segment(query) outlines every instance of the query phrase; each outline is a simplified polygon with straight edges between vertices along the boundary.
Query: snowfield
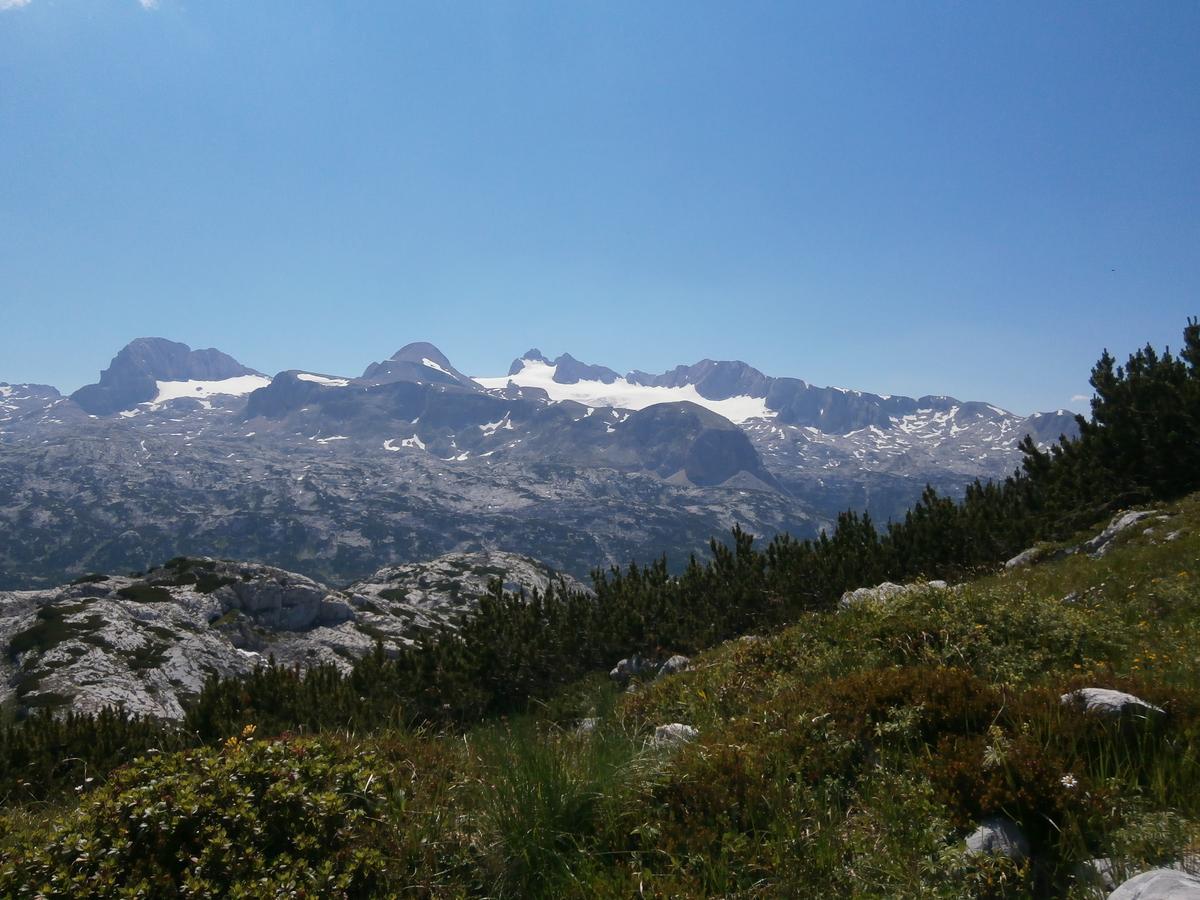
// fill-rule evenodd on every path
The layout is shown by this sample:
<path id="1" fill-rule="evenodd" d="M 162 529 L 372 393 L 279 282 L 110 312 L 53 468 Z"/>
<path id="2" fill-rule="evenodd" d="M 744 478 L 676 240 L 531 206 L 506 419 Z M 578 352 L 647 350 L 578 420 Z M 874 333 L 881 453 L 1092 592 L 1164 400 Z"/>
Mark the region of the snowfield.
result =
<path id="1" fill-rule="evenodd" d="M 328 386 L 337 387 L 349 386 L 350 381 L 344 378 L 335 378 L 318 375 L 310 373 L 298 373 L 296 377 L 301 380 Z"/>
<path id="2" fill-rule="evenodd" d="M 553 381 L 557 367 L 539 361 L 525 359 L 523 370 L 511 376 L 472 378 L 477 383 L 488 390 L 502 390 L 511 382 L 523 388 L 538 388 L 544 390 L 553 402 L 574 401 L 592 408 L 613 407 L 632 410 L 640 410 L 656 404 L 688 401 L 713 411 L 736 423 L 741 423 L 753 419 L 774 417 L 777 413 L 767 408 L 764 398 L 742 396 L 719 400 L 708 399 L 700 395 L 693 385 L 674 388 L 636 385 L 621 377 L 609 385 L 598 381 L 582 381 L 572 384 L 563 384 Z"/>
<path id="3" fill-rule="evenodd" d="M 218 395 L 244 395 L 271 384 L 272 378 L 259 375 L 247 375 L 214 381 L 157 381 L 158 395 L 148 404 L 155 405 L 182 398 L 203 399 Z"/>

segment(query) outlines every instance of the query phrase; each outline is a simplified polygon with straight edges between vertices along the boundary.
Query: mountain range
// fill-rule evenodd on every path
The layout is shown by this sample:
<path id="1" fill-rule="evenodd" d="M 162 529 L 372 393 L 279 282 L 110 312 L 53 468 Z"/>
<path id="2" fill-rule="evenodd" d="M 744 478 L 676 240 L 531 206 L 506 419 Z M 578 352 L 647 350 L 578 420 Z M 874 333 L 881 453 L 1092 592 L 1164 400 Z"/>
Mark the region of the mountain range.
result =
<path id="1" fill-rule="evenodd" d="M 757 534 L 814 535 L 845 508 L 868 510 L 879 522 L 902 514 L 928 484 L 953 495 L 975 478 L 1003 478 L 1020 463 L 1019 441 L 1028 433 L 1043 445 L 1075 430 L 1074 416 L 1064 411 L 1021 417 L 991 404 L 937 396 L 884 396 L 766 375 L 744 362 L 706 360 L 656 375 L 584 363 L 565 353 L 552 360 L 534 348 L 515 360 L 503 377 L 468 377 L 431 343 L 412 343 L 355 376 L 292 369 L 269 377 L 214 349 L 198 350 L 160 338 L 139 338 L 122 349 L 94 383 L 65 396 L 48 385 L 0 384 L 0 524 L 8 538 L 0 548 L 0 589 L 41 587 L 87 571 L 140 569 L 180 554 L 252 559 L 334 583 L 346 583 L 378 569 L 452 552 L 505 551 L 535 556 L 559 570 L 583 577 L 593 566 L 647 561 L 665 552 L 677 563 L 737 522 Z"/>

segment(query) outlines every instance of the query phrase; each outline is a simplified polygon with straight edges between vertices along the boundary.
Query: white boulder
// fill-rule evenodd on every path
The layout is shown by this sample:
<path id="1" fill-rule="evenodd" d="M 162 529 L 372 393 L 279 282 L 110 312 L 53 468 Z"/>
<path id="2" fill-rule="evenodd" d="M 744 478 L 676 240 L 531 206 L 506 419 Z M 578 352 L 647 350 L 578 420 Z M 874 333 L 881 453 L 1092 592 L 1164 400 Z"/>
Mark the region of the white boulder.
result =
<path id="1" fill-rule="evenodd" d="M 1110 689 L 1098 688 L 1085 688 L 1062 694 L 1060 700 L 1065 705 L 1074 705 L 1089 713 L 1111 716 L 1131 714 L 1145 718 L 1150 713 L 1164 713 L 1163 709 L 1128 693 Z"/>
<path id="2" fill-rule="evenodd" d="M 1148 871 L 1124 882 L 1109 896 L 1109 900 L 1195 900 L 1200 897 L 1200 878 L 1182 871 L 1161 868 Z"/>

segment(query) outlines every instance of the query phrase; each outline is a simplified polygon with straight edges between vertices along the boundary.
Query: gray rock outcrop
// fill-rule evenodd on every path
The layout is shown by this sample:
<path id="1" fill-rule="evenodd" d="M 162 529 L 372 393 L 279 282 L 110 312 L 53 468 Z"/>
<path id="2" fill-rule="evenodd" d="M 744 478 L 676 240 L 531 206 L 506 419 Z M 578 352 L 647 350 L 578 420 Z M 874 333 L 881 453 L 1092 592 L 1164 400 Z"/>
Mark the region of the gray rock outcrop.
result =
<path id="1" fill-rule="evenodd" d="M 391 656 L 442 627 L 453 628 L 488 591 L 491 578 L 502 578 L 506 590 L 543 591 L 558 575 L 535 561 L 512 554 L 452 554 L 425 563 L 390 567 L 339 592 L 307 577 L 269 566 L 201 558 L 178 558 L 145 574 L 135 576 L 89 575 L 72 584 L 48 590 L 0 593 L 0 641 L 8 651 L 0 655 L 0 702 L 12 701 L 19 709 L 50 708 L 92 713 L 112 705 L 137 715 L 181 719 L 188 698 L 200 692 L 208 675 L 242 676 L 273 658 L 282 665 L 308 667 L 328 662 L 345 671 L 378 644 Z M 570 578 L 560 581 L 568 589 L 583 589 Z"/>

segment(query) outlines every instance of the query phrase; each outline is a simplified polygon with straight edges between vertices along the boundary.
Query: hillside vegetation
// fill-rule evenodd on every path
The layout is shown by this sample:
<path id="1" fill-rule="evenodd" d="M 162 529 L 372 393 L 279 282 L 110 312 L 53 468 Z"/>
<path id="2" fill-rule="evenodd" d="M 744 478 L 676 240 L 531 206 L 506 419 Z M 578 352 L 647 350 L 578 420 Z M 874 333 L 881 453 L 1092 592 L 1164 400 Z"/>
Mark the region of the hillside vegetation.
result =
<path id="1" fill-rule="evenodd" d="M 690 669 L 623 694 L 599 679 L 584 683 L 531 713 L 452 734 L 385 728 L 371 733 L 259 738 L 250 726 L 217 746 L 143 756 L 97 789 L 84 781 L 76 808 L 10 810 L 0 883 L 2 892 L 68 896 L 140 885 L 143 893 L 372 894 L 535 896 L 1091 896 L 1073 876 L 1078 862 L 1108 856 L 1123 873 L 1182 859 L 1193 846 L 1200 823 L 1200 653 L 1194 641 L 1200 622 L 1200 496 L 1173 505 L 1099 561 L 1082 555 L 976 580 L 959 589 L 930 588 L 839 612 L 816 612 L 760 640 L 732 640 L 694 658 Z M 1062 705 L 1060 694 L 1081 686 L 1119 687 L 1167 710 L 1162 717 L 1107 720 Z M 962 838 L 988 814 L 1004 814 L 1023 826 L 1033 847 L 1027 862 L 967 855 Z M 656 746 L 655 726 L 675 721 L 696 727 L 700 737 L 680 746 Z M 576 722 L 587 715 L 599 719 L 591 733 L 577 734 Z"/>
<path id="2" fill-rule="evenodd" d="M 1105 857 L 1115 878 L 1193 856 L 1200 814 L 1199 589 L 1200 461 L 1200 328 L 1189 322 L 1182 359 L 1146 348 L 1117 370 L 1106 353 L 1092 374 L 1098 397 L 1079 437 L 1043 454 L 1028 444 L 1024 471 L 1000 485 L 975 485 L 960 504 L 929 493 L 906 519 L 882 529 L 852 513 L 817 541 L 776 540 L 760 551 L 744 532 L 675 578 L 660 564 L 596 574 L 596 594 L 507 595 L 500 586 L 459 629 L 390 659 L 377 651 L 350 672 L 264 668 L 245 679 L 212 680 L 177 727 L 110 713 L 98 718 L 39 715 L 0 730 L 0 790 L 6 799 L 0 853 L 0 894 L 19 896 L 539 896 L 986 897 L 1094 896 L 1079 864 Z M 619 690 L 602 672 L 636 652 L 660 660 L 676 650 L 695 655 L 686 671 Z M 963 838 L 993 816 L 1019 825 L 1029 851 L 1017 857 L 969 852 Z M 1110 718 L 1085 712 L 1061 695 L 1092 686 L 1125 691 L 1156 707 Z M 1098 556 L 1064 553 L 1132 505 L 1151 513 Z M 839 608 L 841 592 L 889 579 L 918 584 L 912 590 Z M 998 564 L 1036 540 L 1042 564 L 1005 569 Z"/>

